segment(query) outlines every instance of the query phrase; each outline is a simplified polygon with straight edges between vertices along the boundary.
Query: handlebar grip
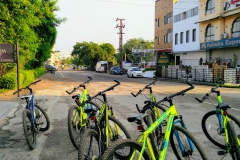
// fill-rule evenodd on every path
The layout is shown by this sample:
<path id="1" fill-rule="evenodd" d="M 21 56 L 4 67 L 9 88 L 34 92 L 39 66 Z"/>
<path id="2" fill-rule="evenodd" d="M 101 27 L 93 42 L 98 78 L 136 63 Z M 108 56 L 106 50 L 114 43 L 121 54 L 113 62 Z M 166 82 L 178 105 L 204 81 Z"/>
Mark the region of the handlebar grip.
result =
<path id="1" fill-rule="evenodd" d="M 66 90 L 66 91 L 70 96 L 71 93 Z"/>
<path id="2" fill-rule="evenodd" d="M 131 91 L 131 94 L 135 97 L 138 95 L 134 95 Z"/>
<path id="3" fill-rule="evenodd" d="M 141 111 L 138 106 L 138 104 L 136 104 L 136 107 L 139 113 L 141 113 Z"/>
<path id="4" fill-rule="evenodd" d="M 118 84 L 120 84 L 120 82 L 116 80 L 113 80 Z"/>
<path id="5" fill-rule="evenodd" d="M 225 82 L 225 80 L 221 78 L 218 79 L 222 81 Z"/>
<path id="6" fill-rule="evenodd" d="M 17 93 L 19 90 L 18 90 L 14 92 L 13 91 L 13 95 Z"/>
<path id="7" fill-rule="evenodd" d="M 190 88 L 194 88 L 194 87 L 191 83 L 187 82 L 188 85 L 192 87 Z"/>
<path id="8" fill-rule="evenodd" d="M 196 97 L 194 98 L 198 101 L 200 102 L 198 103 L 202 103 L 202 101 Z"/>
<path id="9" fill-rule="evenodd" d="M 93 79 L 89 76 L 87 77 L 91 80 Z"/>

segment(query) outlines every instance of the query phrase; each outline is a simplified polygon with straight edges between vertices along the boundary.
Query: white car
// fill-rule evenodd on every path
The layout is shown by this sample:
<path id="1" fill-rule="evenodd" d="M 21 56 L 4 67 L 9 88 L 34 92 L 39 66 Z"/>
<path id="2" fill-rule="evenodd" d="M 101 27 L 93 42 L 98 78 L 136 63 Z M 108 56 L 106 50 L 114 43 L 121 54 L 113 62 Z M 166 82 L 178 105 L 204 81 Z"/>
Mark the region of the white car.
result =
<path id="1" fill-rule="evenodd" d="M 82 68 L 82 70 L 87 70 L 87 66 L 83 65 Z"/>
<path id="2" fill-rule="evenodd" d="M 128 77 L 143 77 L 143 73 L 141 69 L 138 67 L 132 67 L 128 69 L 127 74 Z"/>

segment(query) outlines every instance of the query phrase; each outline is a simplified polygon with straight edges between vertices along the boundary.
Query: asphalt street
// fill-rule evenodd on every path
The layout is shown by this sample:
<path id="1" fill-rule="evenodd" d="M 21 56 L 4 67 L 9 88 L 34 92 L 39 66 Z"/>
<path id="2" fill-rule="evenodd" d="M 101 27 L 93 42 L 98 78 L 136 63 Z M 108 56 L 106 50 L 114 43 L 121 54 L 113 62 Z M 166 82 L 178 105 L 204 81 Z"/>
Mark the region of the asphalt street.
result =
<path id="1" fill-rule="evenodd" d="M 65 160 L 72 160 L 77 159 L 77 151 L 72 145 L 68 134 L 67 123 L 67 117 L 69 108 L 76 103 L 66 92 L 66 90 L 71 90 L 73 86 L 76 87 L 81 83 L 87 80 L 87 76 L 91 76 L 93 79 L 87 86 L 89 95 L 93 95 L 115 84 L 114 79 L 122 83 L 113 90 L 106 93 L 110 105 L 112 106 L 117 118 L 121 121 L 131 134 L 133 138 L 138 138 L 137 124 L 127 122 L 127 118 L 139 114 L 135 105 L 143 106 L 143 102 L 147 100 L 148 94 L 135 97 L 131 96 L 131 92 L 136 93 L 146 85 L 154 80 L 147 78 L 129 78 L 125 75 L 112 75 L 100 73 L 96 73 L 92 71 L 81 71 L 65 70 L 59 71 L 54 75 L 48 73 L 39 78 L 43 80 L 33 87 L 37 99 L 40 106 L 46 111 L 49 116 L 51 123 L 50 129 L 46 132 L 42 132 L 37 135 L 37 147 L 33 150 L 29 150 L 23 133 L 22 122 L 22 113 L 25 107 L 25 101 L 9 93 L 5 95 L 0 95 L 0 159 L 3 160 L 50 160 L 54 159 Z M 215 110 L 214 106 L 207 104 L 201 104 L 196 101 L 195 97 L 203 97 L 212 87 L 194 84 L 195 88 L 182 96 L 175 97 L 173 100 L 179 114 L 182 115 L 189 131 L 195 136 L 211 160 L 218 160 L 222 158 L 216 154 L 220 149 L 207 140 L 201 128 L 201 120 L 204 114 L 211 110 Z M 181 83 L 163 80 L 165 81 L 158 81 L 152 88 L 157 100 L 160 100 L 164 97 L 182 90 L 189 86 L 185 83 Z M 220 88 L 224 102 L 233 107 L 228 111 L 237 117 L 240 117 L 240 89 Z M 167 155 L 167 159 L 172 160 L 176 159 L 173 154 L 170 146 Z M 228 155 L 224 159 L 231 159 Z M 79 90 L 80 94 L 83 91 Z"/>

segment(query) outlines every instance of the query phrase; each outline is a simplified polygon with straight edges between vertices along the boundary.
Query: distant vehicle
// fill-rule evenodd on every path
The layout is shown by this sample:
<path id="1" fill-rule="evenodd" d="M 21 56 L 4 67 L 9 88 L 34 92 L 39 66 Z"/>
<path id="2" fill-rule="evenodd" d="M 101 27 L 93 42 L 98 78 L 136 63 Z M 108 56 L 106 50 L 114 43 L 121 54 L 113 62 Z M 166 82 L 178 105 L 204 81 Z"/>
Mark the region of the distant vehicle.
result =
<path id="1" fill-rule="evenodd" d="M 143 73 L 141 69 L 138 67 L 132 67 L 128 69 L 127 74 L 128 77 L 143 77 Z"/>
<path id="2" fill-rule="evenodd" d="M 83 65 L 82 68 L 82 70 L 87 70 L 87 66 L 85 65 Z"/>
<path id="3" fill-rule="evenodd" d="M 54 71 L 58 70 L 58 67 L 57 67 L 52 64 L 48 64 L 45 66 L 46 70 L 50 71 Z"/>
<path id="4" fill-rule="evenodd" d="M 118 66 L 114 66 L 112 67 L 111 67 L 110 71 L 110 75 L 113 75 L 111 74 L 116 75 L 122 75 L 123 74 L 123 70 Z"/>
<path id="5" fill-rule="evenodd" d="M 108 63 L 107 61 L 98 61 L 96 65 L 96 72 L 100 72 L 98 73 L 103 72 L 107 73 Z"/>
<path id="6" fill-rule="evenodd" d="M 73 69 L 76 69 L 76 66 L 72 64 Z"/>
<path id="7" fill-rule="evenodd" d="M 237 65 L 236 69 L 240 70 L 240 65 Z"/>

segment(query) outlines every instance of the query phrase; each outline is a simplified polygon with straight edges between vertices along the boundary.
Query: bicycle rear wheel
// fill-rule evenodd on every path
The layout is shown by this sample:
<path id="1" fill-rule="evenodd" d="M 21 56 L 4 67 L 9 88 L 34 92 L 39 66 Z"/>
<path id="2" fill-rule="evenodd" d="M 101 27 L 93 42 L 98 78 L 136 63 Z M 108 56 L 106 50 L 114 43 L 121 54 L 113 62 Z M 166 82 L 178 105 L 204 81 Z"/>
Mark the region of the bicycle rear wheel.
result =
<path id="1" fill-rule="evenodd" d="M 119 158 L 115 156 L 117 152 L 118 153 L 120 154 L 124 157 L 126 157 L 123 159 L 130 159 L 130 158 L 132 155 L 134 149 L 136 151 L 135 156 L 131 159 L 136 160 L 137 160 L 142 148 L 142 145 L 136 141 L 131 139 L 123 139 L 125 140 L 120 140 L 115 143 L 107 149 L 104 153 L 102 157 L 102 160 L 114 160 Z M 149 160 L 151 159 L 146 149 L 143 153 L 143 155 L 142 160 Z M 121 157 L 120 159 L 122 160 Z"/>
<path id="2" fill-rule="evenodd" d="M 232 121 L 228 121 L 227 124 L 227 128 L 228 132 L 229 142 L 231 146 L 231 148 L 230 153 L 233 159 L 234 160 L 240 160 L 240 146 L 238 142 L 238 138 L 234 129 L 234 127 Z"/>
<path id="3" fill-rule="evenodd" d="M 39 131 L 46 131 L 48 130 L 50 126 L 50 122 L 49 118 L 47 114 L 39 105 L 35 104 L 35 107 L 36 119 L 35 119 L 37 127 L 39 128 Z"/>
<path id="4" fill-rule="evenodd" d="M 216 112 L 217 111 L 213 110 L 205 114 L 202 119 L 202 128 L 204 133 L 209 140 L 214 144 L 219 147 L 223 149 L 225 149 L 226 140 L 225 137 L 225 133 L 220 131 L 219 121 L 217 117 Z M 233 125 L 235 129 L 236 135 L 240 135 L 240 122 L 237 118 L 232 115 L 228 113 L 229 120 L 230 119 L 233 123 Z"/>
<path id="5" fill-rule="evenodd" d="M 208 159 L 203 149 L 198 142 L 190 132 L 184 128 L 178 125 L 173 125 L 173 127 L 170 136 L 170 143 L 173 150 L 178 160 L 185 159 L 194 159 L 198 160 L 201 159 L 205 160 Z"/>
<path id="6" fill-rule="evenodd" d="M 36 129 L 35 127 L 37 126 L 32 126 L 32 122 L 31 124 L 32 119 L 32 115 L 30 114 L 30 110 L 26 109 L 23 112 L 22 121 L 23 119 L 23 128 L 25 137 L 28 145 L 31 150 L 33 150 L 35 148 L 36 144 Z"/>

